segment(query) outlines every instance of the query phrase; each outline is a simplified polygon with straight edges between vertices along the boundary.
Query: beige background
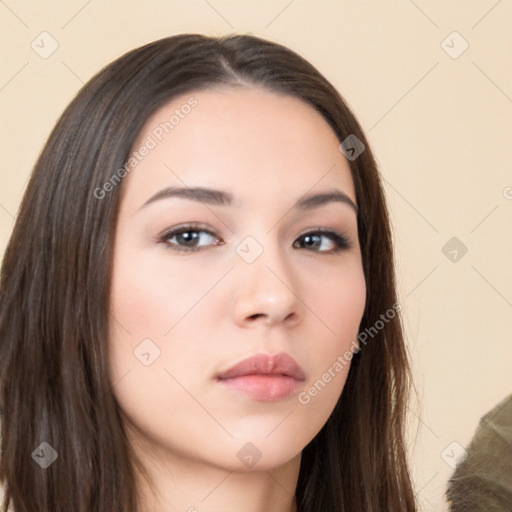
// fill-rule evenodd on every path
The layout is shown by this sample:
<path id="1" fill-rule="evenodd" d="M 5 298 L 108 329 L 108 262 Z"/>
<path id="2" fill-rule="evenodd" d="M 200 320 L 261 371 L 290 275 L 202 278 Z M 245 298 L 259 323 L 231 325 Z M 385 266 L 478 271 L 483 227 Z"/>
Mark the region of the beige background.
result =
<path id="1" fill-rule="evenodd" d="M 464 446 L 470 441 L 480 416 L 511 392 L 512 262 L 512 175 L 511 171 L 512 101 L 512 4 L 511 0 L 449 1 L 406 0 L 384 1 L 326 1 L 287 0 L 238 2 L 226 0 L 164 1 L 70 1 L 0 0 L 0 44 L 4 50 L 0 75 L 1 143 L 0 254 L 5 248 L 31 167 L 59 115 L 85 81 L 105 65 L 128 50 L 155 39 L 183 32 L 198 32 L 214 35 L 249 32 L 287 45 L 309 59 L 341 91 L 365 128 L 384 176 L 394 224 L 401 295 L 419 399 L 411 403 L 410 442 L 416 488 L 423 511 L 440 511 L 446 508 L 442 497 L 457 449 L 444 451 L 454 440 Z M 441 250 L 455 236 L 469 251 L 452 262 Z M 56 51 L 44 60 L 31 46 L 32 41 L 40 54 L 52 48 L 49 36 L 39 36 L 45 30 L 59 43 Z M 466 41 L 470 47 L 458 56 Z"/>

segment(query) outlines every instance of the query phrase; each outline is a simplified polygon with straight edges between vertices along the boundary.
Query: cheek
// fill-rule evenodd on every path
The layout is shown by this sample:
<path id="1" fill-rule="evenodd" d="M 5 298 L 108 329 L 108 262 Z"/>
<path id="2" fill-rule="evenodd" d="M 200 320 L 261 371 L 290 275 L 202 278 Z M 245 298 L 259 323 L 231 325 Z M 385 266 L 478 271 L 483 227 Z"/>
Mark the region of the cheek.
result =
<path id="1" fill-rule="evenodd" d="M 208 289 L 215 283 L 216 277 L 206 272 L 184 272 L 179 265 L 170 268 L 164 257 L 152 258 L 142 254 L 136 259 L 130 256 L 138 253 L 132 249 L 126 251 L 124 256 L 120 250 L 120 255 L 115 262 L 115 270 L 112 281 L 111 306 L 112 316 L 136 339 L 150 337 L 162 338 L 185 316 L 194 315 L 194 308 Z"/>
<path id="2" fill-rule="evenodd" d="M 204 410 L 191 396 L 201 396 L 202 389 L 198 389 L 197 374 L 206 375 L 209 369 L 205 362 L 208 355 L 205 346 L 207 339 L 203 334 L 204 329 L 197 319 L 198 314 L 204 315 L 205 311 L 198 302 L 212 283 L 202 283 L 196 274 L 163 271 L 154 260 L 151 265 L 140 257 L 119 256 L 115 261 L 111 292 L 111 314 L 109 348 L 110 376 L 116 399 L 129 425 L 135 426 L 142 439 L 181 452 L 184 438 L 191 436 L 199 446 L 208 441 L 201 429 L 207 419 Z M 133 249 L 127 255 L 136 253 Z"/>
<path id="3" fill-rule="evenodd" d="M 148 265 L 144 257 L 133 246 L 119 244 L 114 261 L 110 299 L 109 353 L 113 385 L 124 379 L 123 385 L 118 387 L 117 392 L 126 387 L 128 381 L 133 382 L 136 378 L 137 384 L 131 392 L 146 389 L 150 396 L 153 396 L 154 376 L 156 371 L 169 356 L 166 347 L 166 335 L 177 322 L 183 305 L 183 295 L 179 290 L 178 276 L 174 275 L 173 283 L 153 265 Z M 132 398 L 133 403 L 137 401 L 135 393 Z M 127 407 L 131 400 L 126 400 Z"/>
<path id="4" fill-rule="evenodd" d="M 324 286 L 320 287 L 315 303 L 317 314 L 321 323 L 316 330 L 315 343 L 308 346 L 308 359 L 311 363 L 312 370 L 304 387 L 298 397 L 298 403 L 307 408 L 312 416 L 316 417 L 318 426 L 323 425 L 333 410 L 343 390 L 353 356 L 353 351 L 357 349 L 358 343 L 357 338 L 362 317 L 364 312 L 366 297 L 366 284 L 361 264 L 346 267 L 337 279 L 332 279 Z"/>
<path id="5" fill-rule="evenodd" d="M 338 277 L 325 278 L 316 295 L 315 305 L 318 316 L 323 324 L 319 330 L 322 334 L 323 343 L 321 345 L 327 353 L 342 349 L 356 339 L 366 303 L 366 286 L 365 279 L 361 264 L 355 261 L 352 265 L 348 265 L 341 270 Z"/>

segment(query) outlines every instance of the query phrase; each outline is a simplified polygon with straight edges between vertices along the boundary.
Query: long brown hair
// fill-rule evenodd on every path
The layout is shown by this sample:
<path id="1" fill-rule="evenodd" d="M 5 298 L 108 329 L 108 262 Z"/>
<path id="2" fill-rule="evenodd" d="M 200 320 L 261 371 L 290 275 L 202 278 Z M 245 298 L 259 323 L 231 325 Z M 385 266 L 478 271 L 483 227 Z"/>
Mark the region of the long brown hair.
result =
<path id="1" fill-rule="evenodd" d="M 286 47 L 248 35 L 211 37 L 195 34 L 183 34 L 159 40 L 128 52 L 104 68 L 83 87 L 59 119 L 33 169 L 2 264 L 0 287 L 0 377 L 1 443 L 0 480 L 5 484 L 4 512 L 11 502 L 16 512 L 114 512 L 137 512 L 136 469 L 140 466 L 129 445 L 108 375 L 107 337 L 109 321 L 108 306 L 115 226 L 122 186 L 115 187 L 101 200 L 96 192 L 125 164 L 135 139 L 149 115 L 178 95 L 215 86 L 260 86 L 279 93 L 294 96 L 313 106 L 327 121 L 341 142 L 352 134 L 365 144 L 365 151 L 349 162 L 359 207 L 358 229 L 368 296 L 360 329 L 369 328 L 397 304 L 390 224 L 378 170 L 362 129 L 336 89 L 308 62 Z M 410 373 L 400 316 L 395 314 L 354 357 L 342 395 L 327 423 L 303 451 L 296 494 L 298 512 L 405 512 L 416 511 L 404 444 L 405 409 L 410 383 Z M 45 469 L 35 462 L 34 450 L 49 449 L 45 442 L 58 453 L 58 460 Z"/>

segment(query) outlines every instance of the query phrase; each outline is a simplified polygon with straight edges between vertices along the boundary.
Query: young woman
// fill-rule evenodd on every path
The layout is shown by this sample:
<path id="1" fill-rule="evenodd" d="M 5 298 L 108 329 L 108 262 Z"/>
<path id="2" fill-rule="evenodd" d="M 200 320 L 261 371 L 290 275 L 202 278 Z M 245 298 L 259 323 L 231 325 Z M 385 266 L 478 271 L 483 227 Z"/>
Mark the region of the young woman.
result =
<path id="1" fill-rule="evenodd" d="M 404 443 L 405 410 L 410 377 L 397 300 L 389 220 L 376 163 L 359 124 L 335 88 L 307 61 L 283 46 L 251 36 L 235 35 L 217 38 L 186 34 L 163 39 L 129 52 L 103 69 L 85 85 L 60 118 L 33 170 L 3 261 L 0 294 L 0 391 L 2 448 L 0 474 L 5 490 L 4 511 L 140 512 L 145 511 L 399 512 L 416 510 Z"/>

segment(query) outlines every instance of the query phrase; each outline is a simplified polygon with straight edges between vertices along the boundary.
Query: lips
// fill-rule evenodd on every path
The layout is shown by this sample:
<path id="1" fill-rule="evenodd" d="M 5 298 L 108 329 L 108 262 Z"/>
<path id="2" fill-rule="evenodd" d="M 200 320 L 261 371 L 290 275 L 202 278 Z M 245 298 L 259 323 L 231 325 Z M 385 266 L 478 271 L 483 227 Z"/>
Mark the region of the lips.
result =
<path id="1" fill-rule="evenodd" d="M 304 371 L 291 356 L 285 353 L 281 353 L 273 356 L 264 353 L 260 353 L 243 360 L 227 370 L 218 375 L 218 379 L 222 380 L 235 378 L 250 375 L 256 375 L 279 376 L 290 377 L 298 381 L 305 381 L 305 375 Z"/>
<path id="2" fill-rule="evenodd" d="M 243 360 L 217 376 L 217 381 L 230 391 L 248 397 L 253 400 L 267 402 L 274 402 L 282 400 L 297 392 L 305 378 L 305 373 L 292 357 L 285 353 L 281 353 L 273 356 L 261 353 Z"/>

